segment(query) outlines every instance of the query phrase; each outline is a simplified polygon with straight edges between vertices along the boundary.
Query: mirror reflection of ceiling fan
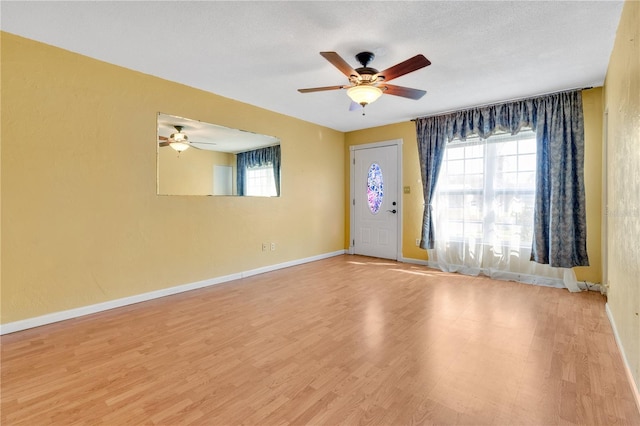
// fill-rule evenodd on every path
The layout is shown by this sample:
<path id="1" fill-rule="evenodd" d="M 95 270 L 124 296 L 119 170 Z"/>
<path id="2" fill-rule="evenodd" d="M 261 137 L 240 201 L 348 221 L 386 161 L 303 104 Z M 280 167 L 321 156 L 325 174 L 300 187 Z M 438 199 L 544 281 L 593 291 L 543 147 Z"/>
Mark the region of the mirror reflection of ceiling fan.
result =
<path id="1" fill-rule="evenodd" d="M 360 104 L 362 108 L 378 99 L 383 93 L 417 100 L 426 94 L 426 91 L 417 89 L 387 84 L 391 80 L 425 67 L 432 64 L 427 58 L 420 54 L 382 71 L 367 66 L 376 56 L 371 52 L 361 52 L 355 56 L 362 67 L 354 69 L 335 52 L 320 52 L 321 55 L 348 77 L 350 84 L 344 85 L 299 89 L 297 90 L 302 93 L 343 89 L 347 89 L 347 95 L 353 100 L 350 110 Z"/>
<path id="2" fill-rule="evenodd" d="M 187 135 L 182 131 L 185 126 L 178 125 L 174 125 L 176 132 L 172 134 L 168 137 L 158 135 L 159 141 L 159 146 L 162 147 L 169 146 L 178 152 L 182 152 L 190 147 L 194 147 L 196 149 L 202 149 L 191 144 Z M 195 143 L 207 145 L 216 145 L 215 143 L 207 142 L 200 142 L 192 141 Z"/>

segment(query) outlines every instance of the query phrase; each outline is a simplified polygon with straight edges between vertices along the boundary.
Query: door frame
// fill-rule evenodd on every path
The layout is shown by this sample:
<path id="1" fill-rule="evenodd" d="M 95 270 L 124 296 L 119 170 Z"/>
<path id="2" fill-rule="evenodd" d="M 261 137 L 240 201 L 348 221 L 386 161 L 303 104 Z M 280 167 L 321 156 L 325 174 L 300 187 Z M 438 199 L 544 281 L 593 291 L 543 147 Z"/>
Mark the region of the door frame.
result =
<path id="1" fill-rule="evenodd" d="M 350 190 L 348 207 L 350 214 L 349 245 L 348 254 L 354 254 L 355 228 L 355 214 L 353 206 L 355 205 L 355 151 L 390 146 L 395 146 L 396 150 L 397 164 L 397 209 L 399 214 L 396 215 L 397 227 L 397 238 L 396 261 L 402 260 L 402 243 L 403 205 L 402 200 L 403 196 L 402 187 L 403 183 L 402 178 L 402 151 L 403 139 L 394 139 L 385 141 L 349 146 L 350 154 L 349 165 L 350 163 Z"/>

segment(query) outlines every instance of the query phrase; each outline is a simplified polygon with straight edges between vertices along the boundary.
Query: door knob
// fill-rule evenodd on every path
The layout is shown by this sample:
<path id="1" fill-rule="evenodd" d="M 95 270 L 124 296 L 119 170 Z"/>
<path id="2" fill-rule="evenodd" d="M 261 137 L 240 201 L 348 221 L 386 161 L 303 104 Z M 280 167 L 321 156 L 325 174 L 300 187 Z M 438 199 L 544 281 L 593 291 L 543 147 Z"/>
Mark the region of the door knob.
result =
<path id="1" fill-rule="evenodd" d="M 390 212 L 394 214 L 397 212 L 396 209 L 392 209 L 394 210 L 387 210 L 387 212 Z"/>

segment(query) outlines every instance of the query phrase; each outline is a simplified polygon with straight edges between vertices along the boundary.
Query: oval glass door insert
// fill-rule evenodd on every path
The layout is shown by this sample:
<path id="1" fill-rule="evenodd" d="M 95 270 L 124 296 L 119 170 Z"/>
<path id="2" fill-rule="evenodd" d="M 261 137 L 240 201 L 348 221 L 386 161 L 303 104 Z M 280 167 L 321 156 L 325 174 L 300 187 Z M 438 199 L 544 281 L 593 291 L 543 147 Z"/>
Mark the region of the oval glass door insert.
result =
<path id="1" fill-rule="evenodd" d="M 369 169 L 367 179 L 367 199 L 369 208 L 372 214 L 377 214 L 379 211 L 382 204 L 384 194 L 383 181 L 383 175 L 379 164 L 373 163 Z"/>

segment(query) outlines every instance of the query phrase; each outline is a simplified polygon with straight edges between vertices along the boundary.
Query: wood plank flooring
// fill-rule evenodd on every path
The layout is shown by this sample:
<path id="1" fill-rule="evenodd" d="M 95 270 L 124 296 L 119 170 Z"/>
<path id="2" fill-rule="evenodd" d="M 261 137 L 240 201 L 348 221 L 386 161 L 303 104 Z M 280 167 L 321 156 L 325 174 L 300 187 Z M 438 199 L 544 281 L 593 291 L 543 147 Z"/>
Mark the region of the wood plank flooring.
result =
<path id="1" fill-rule="evenodd" d="M 423 267 L 364 257 L 344 255 L 211 287 L 3 336 L 1 342 L 1 424 L 6 425 L 82 424 L 247 425 L 463 424 L 474 425 L 640 425 L 640 420 L 604 308 L 604 297 L 594 292 L 571 294 L 564 290 L 444 273 Z"/>

